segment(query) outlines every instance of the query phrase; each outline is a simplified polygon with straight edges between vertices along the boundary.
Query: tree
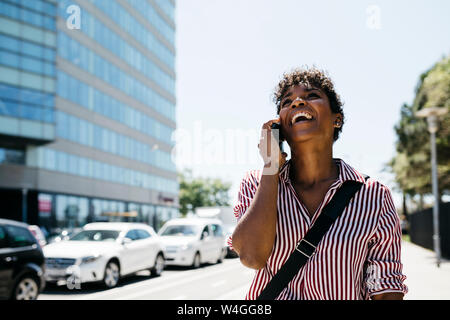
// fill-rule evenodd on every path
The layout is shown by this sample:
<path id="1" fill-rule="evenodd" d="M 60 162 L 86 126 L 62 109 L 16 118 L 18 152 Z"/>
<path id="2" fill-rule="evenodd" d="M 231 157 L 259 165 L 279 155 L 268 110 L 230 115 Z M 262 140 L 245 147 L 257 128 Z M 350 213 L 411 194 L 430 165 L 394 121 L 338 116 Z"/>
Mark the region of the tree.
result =
<path id="1" fill-rule="evenodd" d="M 450 109 L 450 55 L 435 64 L 432 68 L 421 75 L 416 90 L 416 94 L 412 105 L 404 104 L 401 108 L 401 118 L 395 129 L 397 136 L 396 148 L 397 154 L 389 163 L 389 167 L 394 174 L 399 189 L 406 195 L 413 196 L 417 194 L 421 196 L 432 193 L 431 181 L 430 146 L 430 138 L 425 119 L 420 119 L 415 116 L 415 111 L 434 106 Z M 439 190 L 441 194 L 450 192 L 450 114 L 448 113 L 440 120 L 440 128 L 436 135 L 436 139 L 438 158 L 438 168 Z"/>
<path id="2" fill-rule="evenodd" d="M 183 172 L 178 173 L 178 175 L 180 186 L 179 197 L 180 211 L 182 215 L 186 215 L 190 209 L 191 210 L 195 211 L 196 208 L 204 206 L 229 206 L 229 197 L 228 192 L 231 186 L 230 182 L 224 182 L 219 179 L 193 177 L 191 170 L 186 170 Z"/>

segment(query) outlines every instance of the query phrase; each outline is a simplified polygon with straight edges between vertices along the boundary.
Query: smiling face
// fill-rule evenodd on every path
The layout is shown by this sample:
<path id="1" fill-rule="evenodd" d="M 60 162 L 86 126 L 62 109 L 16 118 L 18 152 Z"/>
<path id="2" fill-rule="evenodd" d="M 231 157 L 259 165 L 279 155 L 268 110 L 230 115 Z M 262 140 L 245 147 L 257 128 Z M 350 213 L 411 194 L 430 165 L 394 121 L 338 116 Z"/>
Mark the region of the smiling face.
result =
<path id="1" fill-rule="evenodd" d="M 333 142 L 336 123 L 342 120 L 342 115 L 339 113 L 333 113 L 331 109 L 329 100 L 326 94 L 320 89 L 313 87 L 309 87 L 303 84 L 299 84 L 290 87 L 281 99 L 279 116 L 282 128 L 282 133 L 291 147 L 297 143 L 313 139 L 318 142 Z"/>

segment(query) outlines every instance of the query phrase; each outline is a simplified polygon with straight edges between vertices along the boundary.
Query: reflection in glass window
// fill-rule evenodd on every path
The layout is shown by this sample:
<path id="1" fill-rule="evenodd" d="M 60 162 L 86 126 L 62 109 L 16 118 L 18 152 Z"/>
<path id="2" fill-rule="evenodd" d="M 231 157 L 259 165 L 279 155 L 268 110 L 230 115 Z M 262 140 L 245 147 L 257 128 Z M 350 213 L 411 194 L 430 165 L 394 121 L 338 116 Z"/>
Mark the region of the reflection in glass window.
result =
<path id="1" fill-rule="evenodd" d="M 5 226 L 5 229 L 8 234 L 9 242 L 9 247 L 14 248 L 31 246 L 35 244 L 36 244 L 36 240 L 29 230 L 25 228 L 13 226 Z"/>
<path id="2" fill-rule="evenodd" d="M 21 164 L 25 164 L 25 153 L 24 151 L 11 149 L 0 148 L 0 164 L 3 163 Z"/>
<path id="3" fill-rule="evenodd" d="M 136 230 L 137 234 L 138 232 L 139 238 L 140 239 L 147 239 L 151 237 L 150 233 L 145 230 L 141 229 Z"/>
<path id="4" fill-rule="evenodd" d="M 194 236 L 198 234 L 200 226 L 194 225 L 171 225 L 173 226 L 168 226 L 161 231 L 160 235 L 163 236 Z"/>
<path id="5" fill-rule="evenodd" d="M 70 238 L 70 241 L 110 241 L 115 242 L 118 237 L 120 233 L 119 231 L 111 230 L 83 230 Z"/>
<path id="6" fill-rule="evenodd" d="M 83 197 L 68 196 L 62 195 L 56 195 L 56 212 L 57 226 L 60 228 L 76 228 L 83 227 L 88 221 L 89 208 L 88 207 L 88 199 Z"/>
<path id="7" fill-rule="evenodd" d="M 6 232 L 5 231 L 1 225 L 0 228 L 0 249 L 6 248 L 7 246 Z"/>

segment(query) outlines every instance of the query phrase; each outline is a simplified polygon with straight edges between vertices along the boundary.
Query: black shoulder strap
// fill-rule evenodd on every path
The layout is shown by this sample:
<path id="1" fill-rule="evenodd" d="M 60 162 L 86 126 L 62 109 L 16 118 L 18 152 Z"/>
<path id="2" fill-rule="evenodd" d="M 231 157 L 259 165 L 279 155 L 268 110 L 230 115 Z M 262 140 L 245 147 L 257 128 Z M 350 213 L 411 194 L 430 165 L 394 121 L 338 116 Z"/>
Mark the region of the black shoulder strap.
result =
<path id="1" fill-rule="evenodd" d="M 278 296 L 303 266 L 307 263 L 308 259 L 313 255 L 317 246 L 325 234 L 340 215 L 353 197 L 363 184 L 359 182 L 351 180 L 347 180 L 342 185 L 327 205 L 326 205 L 314 224 L 302 240 L 298 243 L 296 248 L 288 259 L 263 290 L 256 300 L 275 300 Z"/>

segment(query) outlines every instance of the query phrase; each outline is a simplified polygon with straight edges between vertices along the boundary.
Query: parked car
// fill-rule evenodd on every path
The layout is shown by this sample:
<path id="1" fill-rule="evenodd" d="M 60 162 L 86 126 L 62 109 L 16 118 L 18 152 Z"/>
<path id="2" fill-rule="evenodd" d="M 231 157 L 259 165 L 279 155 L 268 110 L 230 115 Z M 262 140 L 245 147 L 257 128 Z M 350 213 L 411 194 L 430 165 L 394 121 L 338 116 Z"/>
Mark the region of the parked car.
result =
<path id="1" fill-rule="evenodd" d="M 172 265 L 191 266 L 196 269 L 203 263 L 209 262 L 211 263 L 222 262 L 226 254 L 225 238 L 221 221 L 216 219 L 188 218 L 171 220 L 165 223 L 159 232 L 166 249 L 166 265 Z"/>
<path id="2" fill-rule="evenodd" d="M 235 251 L 228 245 L 228 241 L 230 237 L 231 238 L 235 228 L 235 225 L 230 225 L 232 226 L 224 226 L 224 227 L 226 230 L 225 244 L 227 249 L 227 252 L 226 257 L 229 258 L 235 258 L 239 257 L 239 256 L 236 251 Z"/>
<path id="3" fill-rule="evenodd" d="M 28 228 L 37 240 L 41 247 L 45 246 L 47 243 L 46 238 L 43 232 L 38 225 L 30 225 Z"/>
<path id="4" fill-rule="evenodd" d="M 236 218 L 234 214 L 233 206 L 206 206 L 204 207 L 198 207 L 194 210 L 197 217 L 204 218 L 210 218 L 219 219 L 223 224 L 222 226 L 225 233 L 225 247 L 227 248 L 227 252 L 226 257 L 235 258 L 239 255 L 228 245 L 228 241 L 234 231 L 237 224 Z"/>
<path id="5" fill-rule="evenodd" d="M 45 261 L 41 247 L 38 242 L 29 229 L 27 224 L 5 219 L 0 219 L 0 299 L 27 300 L 35 300 L 45 287 L 44 269 Z"/>
<path id="6" fill-rule="evenodd" d="M 49 244 L 43 248 L 46 261 L 46 281 L 56 283 L 60 281 L 71 282 L 78 284 L 89 282 L 102 282 L 105 287 L 110 288 L 116 287 L 121 277 L 146 269 L 150 270 L 152 275 L 159 276 L 164 268 L 164 249 L 159 237 L 151 227 L 145 224 L 137 223 L 91 223 L 84 226 L 81 232 L 74 234 L 69 240 Z"/>

